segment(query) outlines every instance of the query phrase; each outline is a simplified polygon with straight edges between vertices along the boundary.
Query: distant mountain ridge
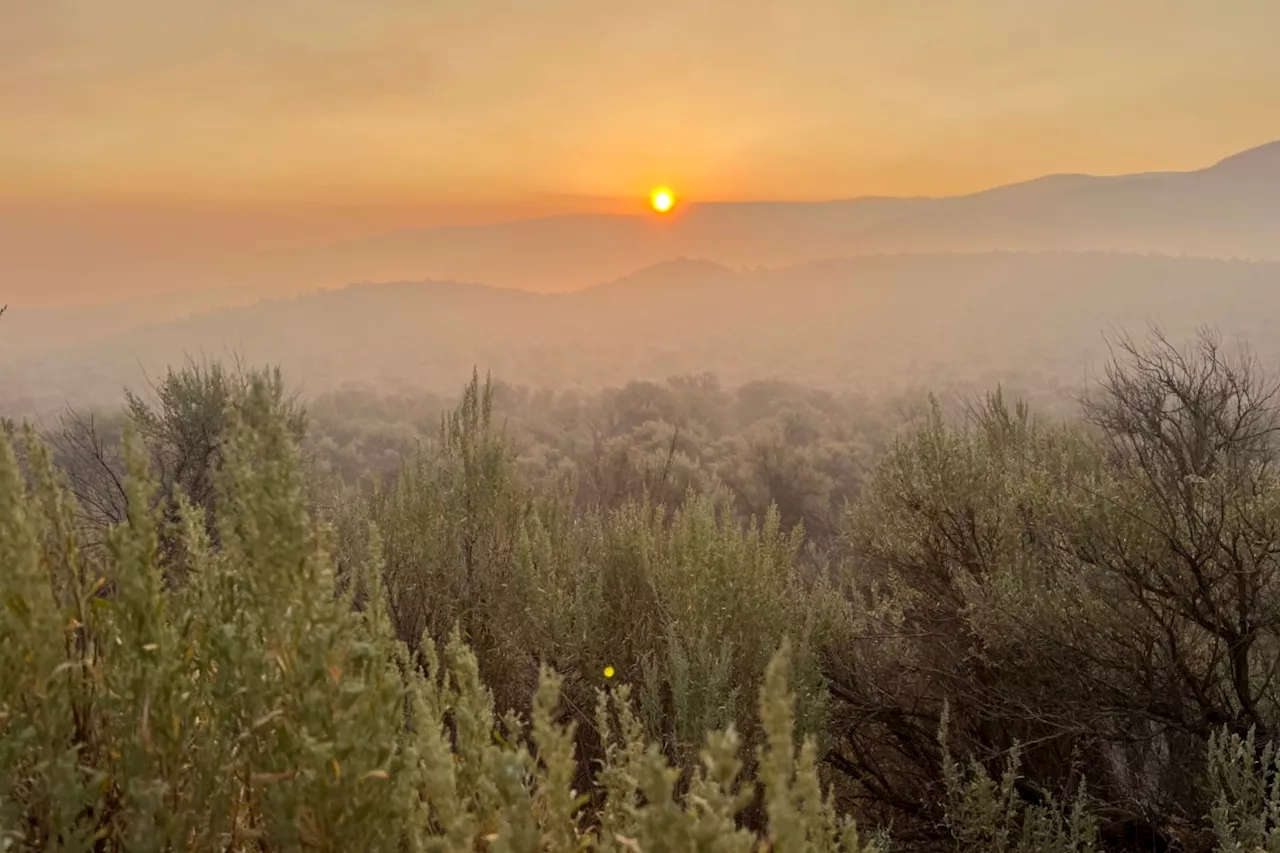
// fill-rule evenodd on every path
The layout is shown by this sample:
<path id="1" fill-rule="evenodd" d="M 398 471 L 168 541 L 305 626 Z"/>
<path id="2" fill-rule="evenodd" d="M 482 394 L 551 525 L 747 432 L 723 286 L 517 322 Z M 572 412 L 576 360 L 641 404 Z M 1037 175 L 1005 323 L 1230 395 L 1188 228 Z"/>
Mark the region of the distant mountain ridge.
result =
<path id="1" fill-rule="evenodd" d="M 191 291 L 229 286 L 282 296 L 358 282 L 432 279 L 466 281 L 548 292 L 579 290 L 676 257 L 701 258 L 736 269 L 790 266 L 815 259 L 867 254 L 1041 250 L 1138 252 L 1280 260 L 1280 142 L 1273 142 L 1223 158 L 1201 170 L 1109 176 L 1058 174 L 954 197 L 873 197 L 817 202 L 689 202 L 670 216 L 581 214 L 519 220 L 493 225 L 397 230 L 338 240 L 296 238 L 270 245 L 269 235 L 259 235 L 251 252 L 203 245 L 199 234 L 159 237 L 153 251 L 125 258 L 112 239 L 80 234 L 70 225 L 46 240 L 20 230 L 10 239 L 0 218 L 0 292 L 16 311 L 24 307 L 20 294 L 90 286 L 102 293 L 143 288 Z"/>
<path id="2" fill-rule="evenodd" d="M 1270 170 L 1274 173 L 1280 173 L 1280 139 L 1273 142 L 1261 145 L 1224 158 L 1206 171 L 1217 171 L 1243 169 L 1251 170 L 1264 169 Z"/>
<path id="3" fill-rule="evenodd" d="M 474 227 L 404 231 L 326 247 L 308 261 L 317 274 L 326 269 L 351 277 L 366 269 L 368 278 L 402 278 L 411 269 L 423 277 L 478 281 L 536 290 L 577 290 L 674 257 L 699 257 L 732 267 L 787 266 L 818 258 L 874 253 L 1018 250 L 1129 251 L 1280 260 L 1280 141 L 1226 157 L 1208 168 L 1186 172 L 1156 172 L 1115 176 L 1053 175 L 961 196 L 942 198 L 868 198 L 822 202 L 691 203 L 671 219 L 651 216 L 567 216 Z"/>

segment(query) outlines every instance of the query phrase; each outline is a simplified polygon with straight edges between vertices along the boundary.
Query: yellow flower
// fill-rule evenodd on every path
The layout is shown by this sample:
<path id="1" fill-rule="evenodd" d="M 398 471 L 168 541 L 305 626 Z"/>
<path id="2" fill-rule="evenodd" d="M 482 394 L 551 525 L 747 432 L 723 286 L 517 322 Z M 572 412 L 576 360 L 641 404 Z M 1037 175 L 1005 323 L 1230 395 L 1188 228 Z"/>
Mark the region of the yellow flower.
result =
<path id="1" fill-rule="evenodd" d="M 615 673 L 614 667 L 610 665 L 605 667 L 603 671 L 603 674 L 606 679 L 609 679 L 613 677 Z"/>

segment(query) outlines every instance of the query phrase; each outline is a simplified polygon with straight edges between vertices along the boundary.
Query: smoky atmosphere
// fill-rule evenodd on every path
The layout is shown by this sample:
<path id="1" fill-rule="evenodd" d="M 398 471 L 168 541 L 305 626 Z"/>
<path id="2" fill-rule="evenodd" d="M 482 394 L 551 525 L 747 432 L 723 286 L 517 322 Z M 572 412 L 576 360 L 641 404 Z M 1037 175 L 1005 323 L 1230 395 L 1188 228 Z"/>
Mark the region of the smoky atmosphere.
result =
<path id="1" fill-rule="evenodd" d="M 1280 7 L 1267 0 L 967 0 L 650 1 L 338 0 L 0 0 L 0 851 L 635 853 L 1280 853 L 1280 52 Z"/>

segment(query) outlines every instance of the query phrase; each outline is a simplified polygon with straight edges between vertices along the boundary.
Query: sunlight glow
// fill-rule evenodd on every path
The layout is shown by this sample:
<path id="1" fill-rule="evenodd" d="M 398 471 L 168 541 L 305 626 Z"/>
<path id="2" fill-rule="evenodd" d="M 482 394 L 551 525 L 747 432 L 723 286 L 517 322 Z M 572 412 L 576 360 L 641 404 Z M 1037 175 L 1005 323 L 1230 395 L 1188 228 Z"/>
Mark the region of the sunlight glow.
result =
<path id="1" fill-rule="evenodd" d="M 650 197 L 650 203 L 653 209 L 660 213 L 668 213 L 674 206 L 675 200 L 673 192 L 669 189 L 664 187 L 654 189 Z"/>

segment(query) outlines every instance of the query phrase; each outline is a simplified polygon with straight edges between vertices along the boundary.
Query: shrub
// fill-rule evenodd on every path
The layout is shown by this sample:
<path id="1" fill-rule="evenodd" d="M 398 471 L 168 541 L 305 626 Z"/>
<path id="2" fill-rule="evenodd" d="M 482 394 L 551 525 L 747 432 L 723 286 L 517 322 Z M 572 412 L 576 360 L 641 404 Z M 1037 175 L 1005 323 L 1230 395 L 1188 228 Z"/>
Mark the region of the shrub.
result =
<path id="1" fill-rule="evenodd" d="M 1211 738 L 1208 752 L 1209 782 L 1214 801 L 1209 814 L 1219 853 L 1276 853 L 1280 847 L 1280 776 L 1274 743 L 1259 744 L 1253 730 L 1244 735 L 1222 732 L 1215 733 Z"/>
<path id="2" fill-rule="evenodd" d="M 1079 785 L 1079 767 L 1089 767 L 1104 838 L 1121 845 L 1140 835 L 1172 843 L 1209 809 L 1205 762 L 1211 735 L 1224 727 L 1241 735 L 1253 726 L 1265 737 L 1280 724 L 1273 672 L 1278 645 L 1277 601 L 1280 487 L 1275 468 L 1276 391 L 1251 361 L 1228 357 L 1210 335 L 1183 351 L 1157 336 L 1146 347 L 1124 341 L 1106 378 L 1087 403 L 1084 422 L 1050 425 L 994 396 L 963 426 L 940 417 L 898 445 L 882 466 L 872 491 L 848 518 L 847 584 L 855 601 L 855 642 L 832 666 L 841 739 L 839 757 L 871 798 L 896 810 L 934 815 L 941 757 L 931 742 L 944 702 L 952 708 L 952 738 L 987 764 L 1022 742 L 1022 798 L 1064 798 Z"/>
<path id="3" fill-rule="evenodd" d="M 446 418 L 439 437 L 407 466 L 394 488 L 375 499 L 375 518 L 386 540 L 386 585 L 398 636 L 412 645 L 423 633 L 442 638 L 456 622 L 478 656 L 484 680 L 496 688 L 501 707 L 530 707 L 539 662 L 549 662 L 565 675 L 565 696 L 574 708 L 588 709 L 607 669 L 634 682 L 644 728 L 682 767 L 694 765 L 704 732 L 734 723 L 747 732 L 751 697 L 784 634 L 795 638 L 795 666 L 802 729 L 819 735 L 823 729 L 826 696 L 817 657 L 826 638 L 838 630 L 844 613 L 838 597 L 826 583 L 801 584 L 794 566 L 802 531 L 784 532 L 775 511 L 743 527 L 710 497 L 692 494 L 676 512 L 648 501 L 630 501 L 615 509 L 576 514 L 569 494 L 537 492 L 519 476 L 512 446 L 491 421 L 491 390 L 474 378 L 457 410 Z M 579 746 L 598 749 L 585 737 Z"/>
<path id="4" fill-rule="evenodd" d="M 129 446 L 128 511 L 100 555 L 77 549 L 72 506 L 42 445 L 28 435 L 33 484 L 23 483 L 9 441 L 0 439 L 0 835 L 7 850 L 596 850 L 757 849 L 760 840 L 734 825 L 740 810 L 756 796 L 756 784 L 740 774 L 739 740 L 732 726 L 708 737 L 686 795 L 677 792 L 679 773 L 644 735 L 624 686 L 598 693 L 597 719 L 607 746 L 599 773 L 602 805 L 591 815 L 571 784 L 577 774 L 573 723 L 562 723 L 561 679 L 543 668 L 527 722 L 514 712 L 498 719 L 475 656 L 456 632 L 440 656 L 429 639 L 413 654 L 392 633 L 375 538 L 359 578 L 367 606 L 355 612 L 348 597 L 336 597 L 327 533 L 308 518 L 296 449 L 265 384 L 252 385 L 243 417 L 234 417 L 217 481 L 216 546 L 207 533 L 200 510 L 185 502 L 180 509 L 191 582 L 166 591 L 150 477 L 135 438 Z M 768 818 L 767 839 L 777 851 L 857 851 L 873 849 L 821 794 L 812 739 L 795 751 L 793 698 L 787 693 L 790 653 L 785 646 L 767 667 L 758 703 L 766 734 L 756 759 Z"/>
<path id="5" fill-rule="evenodd" d="M 128 510 L 124 484 L 127 468 L 120 440 L 126 427 L 131 428 L 157 485 L 151 492 L 152 503 L 163 511 L 159 545 L 169 553 L 178 547 L 175 533 L 181 497 L 204 512 L 205 524 L 211 536 L 217 538 L 214 516 L 217 473 L 224 463 L 225 441 L 234 418 L 252 417 L 248 403 L 251 387 L 265 387 L 270 404 L 258 417 L 279 415 L 295 442 L 304 436 L 308 421 L 305 410 L 287 390 L 279 369 L 248 370 L 238 363 L 229 368 L 217 362 L 190 362 L 179 369 L 169 369 L 148 395 L 127 391 L 124 412 L 102 416 L 71 410 L 62 414 L 49 438 L 59 467 L 76 499 L 78 521 L 84 526 L 86 544 L 100 544 L 108 526 L 122 522 Z M 180 565 L 169 565 L 170 574 L 179 574 Z"/>

